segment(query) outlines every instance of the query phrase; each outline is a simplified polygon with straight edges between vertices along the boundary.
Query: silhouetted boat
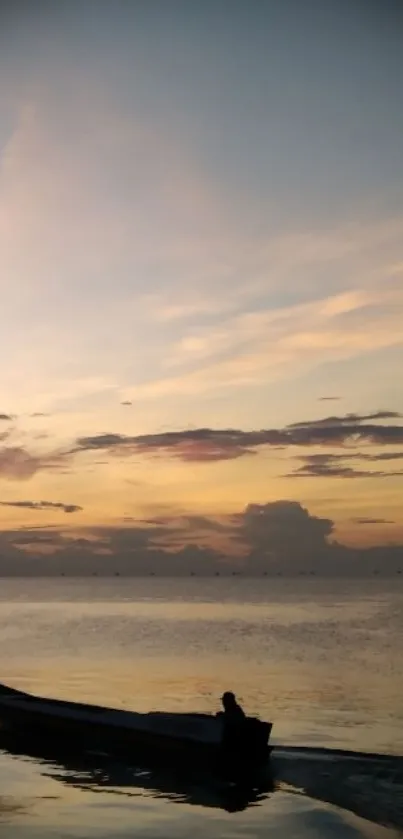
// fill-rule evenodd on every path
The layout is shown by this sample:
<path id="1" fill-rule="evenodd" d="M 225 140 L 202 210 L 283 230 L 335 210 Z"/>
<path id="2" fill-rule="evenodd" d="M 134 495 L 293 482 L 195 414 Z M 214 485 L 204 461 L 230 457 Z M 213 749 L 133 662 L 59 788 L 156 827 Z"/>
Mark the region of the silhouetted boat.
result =
<path id="1" fill-rule="evenodd" d="M 70 742 L 75 748 L 91 746 L 111 753 L 138 754 L 142 751 L 147 754 L 151 751 L 178 757 L 193 756 L 233 772 L 248 772 L 250 766 L 266 763 L 270 752 L 268 745 L 272 724 L 248 717 L 236 730 L 236 734 L 229 739 L 223 736 L 224 726 L 222 718 L 206 714 L 150 712 L 141 713 L 61 700 L 38 697 L 0 684 L 0 720 L 3 727 L 29 737 L 51 738 Z"/>

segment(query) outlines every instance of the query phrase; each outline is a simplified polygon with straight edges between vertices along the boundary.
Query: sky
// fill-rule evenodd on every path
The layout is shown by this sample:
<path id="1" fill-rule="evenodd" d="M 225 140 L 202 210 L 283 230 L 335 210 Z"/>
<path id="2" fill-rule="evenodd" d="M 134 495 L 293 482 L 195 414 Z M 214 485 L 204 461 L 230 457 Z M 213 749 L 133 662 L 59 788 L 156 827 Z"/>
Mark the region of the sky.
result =
<path id="1" fill-rule="evenodd" d="M 318 568 L 365 567 L 374 555 L 378 566 L 395 568 L 403 536 L 403 149 L 403 14 L 399 0 L 213 0 L 100 0 L 44 2 L 0 3 L 0 573 L 31 569 L 145 570 L 217 568 L 302 570 L 318 558 Z"/>

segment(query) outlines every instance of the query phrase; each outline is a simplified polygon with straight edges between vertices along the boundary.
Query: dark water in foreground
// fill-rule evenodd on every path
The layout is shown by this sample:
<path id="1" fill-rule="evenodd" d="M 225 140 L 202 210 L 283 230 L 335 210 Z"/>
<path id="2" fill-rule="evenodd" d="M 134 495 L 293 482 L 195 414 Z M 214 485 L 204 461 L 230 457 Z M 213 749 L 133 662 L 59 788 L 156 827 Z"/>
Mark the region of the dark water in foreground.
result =
<path id="1" fill-rule="evenodd" d="M 403 590 L 385 581 L 153 580 L 2 581 L 0 591 L 0 680 L 39 693 L 143 710 L 217 710 L 217 698 L 225 688 L 235 688 L 250 712 L 274 721 L 273 741 L 289 748 L 274 750 L 272 787 L 253 792 L 229 790 L 200 774 L 197 767 L 180 774 L 150 766 L 127 765 L 96 754 L 85 756 L 37 753 L 0 741 L 0 837 L 169 837 L 195 836 L 218 837 L 375 837 L 403 835 L 403 768 L 400 759 L 353 758 L 337 753 L 337 748 L 403 755 L 402 692 Z M 295 751 L 297 744 L 311 747 L 306 751 Z"/>

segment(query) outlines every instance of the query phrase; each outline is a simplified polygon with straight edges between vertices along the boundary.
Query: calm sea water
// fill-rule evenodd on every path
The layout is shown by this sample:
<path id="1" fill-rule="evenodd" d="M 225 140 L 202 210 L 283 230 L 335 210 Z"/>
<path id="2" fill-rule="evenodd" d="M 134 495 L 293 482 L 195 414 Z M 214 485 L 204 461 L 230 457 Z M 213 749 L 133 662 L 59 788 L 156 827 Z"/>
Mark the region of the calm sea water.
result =
<path id="1" fill-rule="evenodd" d="M 139 710 L 217 710 L 222 690 L 233 688 L 249 713 L 274 721 L 273 742 L 291 747 L 311 746 L 311 752 L 278 751 L 275 790 L 241 809 L 228 800 L 228 793 L 205 784 L 200 778 L 174 778 L 143 767 L 106 763 L 93 757 L 72 766 L 56 756 L 36 756 L 0 751 L 0 836 L 30 837 L 185 837 L 191 833 L 209 837 L 285 836 L 289 837 L 382 836 L 385 829 L 351 813 L 350 804 L 360 801 L 354 812 L 381 821 L 403 826 L 403 772 L 400 761 L 379 765 L 376 761 L 354 769 L 330 750 L 344 749 L 403 755 L 403 587 L 387 581 L 175 579 L 120 580 L 4 580 L 0 582 L 0 681 L 37 693 Z"/>

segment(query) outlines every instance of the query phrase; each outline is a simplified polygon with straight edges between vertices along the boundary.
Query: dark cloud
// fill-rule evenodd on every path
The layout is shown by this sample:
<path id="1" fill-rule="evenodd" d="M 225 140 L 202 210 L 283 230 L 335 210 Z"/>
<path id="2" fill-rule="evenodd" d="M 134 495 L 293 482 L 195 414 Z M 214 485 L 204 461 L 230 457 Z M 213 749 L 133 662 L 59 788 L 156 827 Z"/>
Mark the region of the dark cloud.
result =
<path id="1" fill-rule="evenodd" d="M 359 454 L 357 453 L 356 457 L 367 461 L 374 462 L 391 461 L 396 460 L 403 459 L 403 451 L 399 451 L 397 452 L 385 452 L 372 454 L 364 453 Z"/>
<path id="2" fill-rule="evenodd" d="M 356 425 L 364 422 L 388 419 L 394 419 L 403 418 L 400 413 L 393 411 L 378 411 L 368 414 L 361 415 L 354 413 L 350 413 L 343 416 L 332 416 L 315 420 L 302 421 L 294 423 L 287 427 L 291 429 L 296 428 L 313 428 L 325 426 L 333 427 L 339 425 Z"/>
<path id="3" fill-rule="evenodd" d="M 0 501 L 0 506 L 14 507 L 28 509 L 38 511 L 57 510 L 61 510 L 65 513 L 72 513 L 82 511 L 83 508 L 74 504 L 65 504 L 60 502 L 38 501 L 25 500 L 21 501 Z"/>
<path id="4" fill-rule="evenodd" d="M 35 412 L 28 415 L 32 418 L 38 418 L 49 417 L 50 415 L 49 413 L 39 412 Z"/>
<path id="5" fill-rule="evenodd" d="M 374 525 L 385 524 L 395 524 L 395 522 L 393 521 L 380 518 L 357 517 L 350 520 L 355 523 L 361 525 L 369 525 L 376 524 Z"/>
<path id="6" fill-rule="evenodd" d="M 150 523 L 132 521 L 125 527 L 100 527 L 82 530 L 79 537 L 54 529 L 50 530 L 31 528 L 0 532 L 0 574 L 36 574 L 105 575 L 121 574 L 140 575 L 154 573 L 158 575 L 204 575 L 225 574 L 237 570 L 246 575 L 277 574 L 292 575 L 312 572 L 327 575 L 361 575 L 378 567 L 385 573 L 395 573 L 402 564 L 402 546 L 382 546 L 372 549 L 351 549 L 336 542 L 334 536 L 334 523 L 331 519 L 313 515 L 297 501 L 281 500 L 264 504 L 250 504 L 242 511 L 219 521 L 198 515 L 156 519 Z M 220 540 L 224 534 L 232 548 L 224 549 Z"/>
<path id="7" fill-rule="evenodd" d="M 307 463 L 327 463 L 336 464 L 341 462 L 350 461 L 381 462 L 398 460 L 403 459 L 403 451 L 393 452 L 383 452 L 369 453 L 358 450 L 356 451 L 345 451 L 339 454 L 330 453 L 330 452 L 308 455 L 298 456 L 297 460 L 301 460 Z"/>
<path id="8" fill-rule="evenodd" d="M 88 437 L 82 437 L 77 439 L 77 448 L 72 451 L 89 450 L 96 450 L 109 449 L 119 446 L 127 445 L 135 440 L 135 438 L 131 438 L 120 434 L 106 433 Z"/>
<path id="9" fill-rule="evenodd" d="M 318 401 L 338 401 L 343 397 L 337 396 L 323 396 L 318 398 Z"/>
<path id="10" fill-rule="evenodd" d="M 343 422 L 331 425 L 324 422 L 293 427 L 290 436 L 290 445 L 309 446 L 331 445 L 340 446 L 347 444 L 358 444 L 364 442 L 376 445 L 403 445 L 403 426 L 391 425 L 377 425 L 369 424 L 363 425 L 359 423 L 347 425 Z"/>
<path id="11" fill-rule="evenodd" d="M 259 565 L 264 557 L 278 563 L 290 563 L 297 558 L 307 560 L 318 556 L 327 551 L 329 544 L 329 539 L 333 534 L 334 523 L 329 519 L 312 516 L 299 502 L 286 500 L 262 504 L 250 504 L 238 517 L 238 539 L 244 543 L 249 550 L 249 562 Z"/>
<path id="12" fill-rule="evenodd" d="M 398 460 L 403 456 L 402 452 L 358 452 L 357 446 L 364 443 L 379 447 L 403 445 L 403 425 L 379 423 L 380 420 L 400 418 L 398 412 L 378 411 L 367 415 L 349 414 L 342 416 L 295 423 L 280 429 L 264 429 L 254 430 L 197 428 L 131 436 L 118 433 L 103 433 L 78 438 L 73 447 L 66 451 L 42 455 L 32 453 L 23 446 L 0 445 L 0 476 L 12 480 L 28 480 L 41 470 L 65 470 L 74 455 L 85 452 L 106 452 L 122 457 L 137 455 L 172 457 L 187 463 L 204 463 L 237 459 L 255 455 L 262 449 L 278 450 L 296 447 L 330 446 L 335 447 L 349 446 L 350 451 L 342 456 L 313 456 L 302 458 L 302 464 L 292 475 L 317 477 L 327 475 L 343 477 L 386 477 L 400 472 L 372 472 L 368 470 L 356 469 L 343 462 L 352 457 L 375 462 Z M 0 442 L 6 443 L 9 434 L 6 430 L 0 437 Z"/>
<path id="13" fill-rule="evenodd" d="M 339 454 L 327 453 L 323 453 L 316 455 L 305 455 L 303 459 L 307 461 L 314 459 L 319 459 L 331 461 L 335 463 L 339 461 L 353 460 L 358 461 L 374 462 L 391 461 L 398 460 L 403 458 L 403 451 L 393 452 L 382 452 L 370 453 L 358 450 L 354 451 L 345 451 Z"/>
<path id="14" fill-rule="evenodd" d="M 20 481 L 30 479 L 39 471 L 44 469 L 49 470 L 60 469 L 65 462 L 66 456 L 58 453 L 46 455 L 33 455 L 27 449 L 22 446 L 4 446 L 0 448 L 0 476 L 7 479 Z"/>
<path id="15" fill-rule="evenodd" d="M 345 461 L 357 460 L 376 461 L 379 459 L 378 455 L 363 454 L 358 452 L 353 454 L 347 452 L 340 455 L 336 455 L 331 453 L 325 453 L 306 455 L 297 459 L 303 464 L 284 476 L 287 477 L 329 477 L 352 478 L 383 478 L 394 477 L 403 475 L 403 470 L 393 471 L 388 472 L 382 471 L 372 471 L 353 467 L 345 465 Z M 385 460 L 396 458 L 386 456 Z"/>
<path id="16" fill-rule="evenodd" d="M 117 434 L 103 434 L 78 439 L 75 451 L 96 450 L 103 449 L 128 450 L 134 453 L 153 454 L 168 454 L 188 462 L 197 462 L 233 459 L 246 455 L 254 454 L 253 448 L 259 445 L 263 445 L 269 438 L 273 445 L 276 440 L 284 439 L 280 432 L 245 432 L 234 430 L 223 430 L 197 429 L 146 435 L 138 435 L 133 437 Z"/>
<path id="17" fill-rule="evenodd" d="M 132 404 L 132 402 L 127 400 L 125 400 L 121 402 L 121 405 L 124 406 L 131 406 Z"/>
<path id="18" fill-rule="evenodd" d="M 390 445 L 403 444 L 403 425 L 375 424 L 375 421 L 400 418 L 401 414 L 391 411 L 378 411 L 367 415 L 350 414 L 340 417 L 328 417 L 323 419 L 294 423 L 282 429 L 266 429 L 246 431 L 238 429 L 214 429 L 204 428 L 131 436 L 115 433 L 104 433 L 78 438 L 71 454 L 79 452 L 105 450 L 122 454 L 137 454 L 170 456 L 186 462 L 206 462 L 235 459 L 256 454 L 258 450 L 265 447 L 276 448 L 299 446 L 320 446 L 324 445 L 341 446 L 347 443 L 356 445 L 363 442 L 379 445 Z"/>
<path id="19" fill-rule="evenodd" d="M 0 413 L 0 421 L 11 421 L 15 418 L 13 416 L 5 413 Z"/>

